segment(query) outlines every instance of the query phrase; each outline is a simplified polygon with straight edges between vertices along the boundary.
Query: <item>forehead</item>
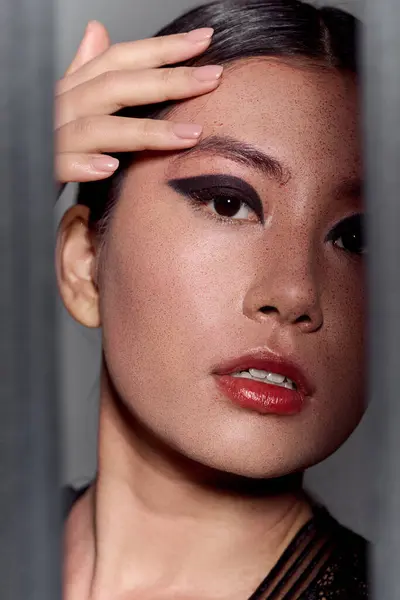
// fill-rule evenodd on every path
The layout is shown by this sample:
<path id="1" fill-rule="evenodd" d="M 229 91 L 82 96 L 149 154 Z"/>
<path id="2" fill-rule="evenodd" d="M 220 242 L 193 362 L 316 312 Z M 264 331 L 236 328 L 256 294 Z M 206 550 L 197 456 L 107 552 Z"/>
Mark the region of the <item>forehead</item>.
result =
<path id="1" fill-rule="evenodd" d="M 350 75 L 344 75 L 331 69 L 303 66 L 274 59 L 261 58 L 241 61 L 226 68 L 220 88 L 210 94 L 185 101 L 174 108 L 167 118 L 174 120 L 201 123 L 204 127 L 204 137 L 215 135 L 226 135 L 256 146 L 286 163 L 296 172 L 307 170 L 335 172 L 340 179 L 359 175 L 360 167 L 359 99 L 355 79 Z"/>

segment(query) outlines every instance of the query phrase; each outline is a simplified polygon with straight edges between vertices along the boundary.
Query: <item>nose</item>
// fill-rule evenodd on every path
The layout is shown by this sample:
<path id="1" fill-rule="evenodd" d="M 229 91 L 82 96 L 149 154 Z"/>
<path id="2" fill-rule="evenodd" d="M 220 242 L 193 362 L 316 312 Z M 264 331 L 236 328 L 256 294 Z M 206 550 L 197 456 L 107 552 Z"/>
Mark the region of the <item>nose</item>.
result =
<path id="1" fill-rule="evenodd" d="M 283 326 L 292 326 L 305 333 L 311 333 L 321 328 L 323 323 L 323 314 L 320 295 L 319 268 L 314 258 L 312 248 L 305 249 L 294 245 L 292 240 L 291 244 L 281 244 L 278 252 L 269 250 L 262 253 L 258 260 L 254 279 L 244 299 L 243 311 L 245 315 L 255 321 L 264 322 L 273 319 L 279 322 Z"/>

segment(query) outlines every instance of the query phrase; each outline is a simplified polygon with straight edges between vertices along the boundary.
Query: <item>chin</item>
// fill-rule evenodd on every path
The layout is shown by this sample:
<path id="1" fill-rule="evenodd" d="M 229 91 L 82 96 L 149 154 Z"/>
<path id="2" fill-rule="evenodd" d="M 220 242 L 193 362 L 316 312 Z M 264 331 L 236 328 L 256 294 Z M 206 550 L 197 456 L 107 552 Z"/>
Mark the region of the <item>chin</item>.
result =
<path id="1" fill-rule="evenodd" d="M 278 464 L 260 464 L 255 461 L 251 463 L 244 463 L 243 461 L 225 460 L 215 461 L 202 462 L 204 466 L 219 474 L 219 480 L 223 482 L 225 480 L 237 481 L 238 483 L 242 480 L 247 480 L 247 485 L 251 485 L 251 483 L 273 481 L 285 479 L 291 479 L 294 475 L 303 473 L 304 469 L 298 465 L 287 463 L 283 461 Z"/>
<path id="2" fill-rule="evenodd" d="M 273 435 L 272 426 L 270 430 L 264 431 L 264 435 L 256 435 L 245 428 L 241 433 L 246 435 L 239 435 L 239 429 L 232 435 L 209 436 L 206 444 L 203 439 L 191 440 L 190 446 L 186 440 L 179 440 L 184 443 L 179 445 L 179 452 L 196 463 L 221 474 L 222 479 L 223 474 L 256 480 L 281 478 L 301 473 L 321 462 L 335 452 L 347 438 L 348 431 L 339 436 L 322 439 L 320 434 L 313 436 L 296 435 L 294 431 L 291 436 L 283 435 Z"/>
<path id="3" fill-rule="evenodd" d="M 208 445 L 206 451 L 195 452 L 193 448 L 188 452 L 181 448 L 180 452 L 190 460 L 209 471 L 211 475 L 222 481 L 226 478 L 245 478 L 251 480 L 267 480 L 285 477 L 298 473 L 302 473 L 305 469 L 317 462 L 311 459 L 300 462 L 298 456 L 285 455 L 285 452 L 271 452 L 268 456 L 249 452 L 249 448 L 245 449 L 228 442 L 226 445 L 217 447 Z"/>

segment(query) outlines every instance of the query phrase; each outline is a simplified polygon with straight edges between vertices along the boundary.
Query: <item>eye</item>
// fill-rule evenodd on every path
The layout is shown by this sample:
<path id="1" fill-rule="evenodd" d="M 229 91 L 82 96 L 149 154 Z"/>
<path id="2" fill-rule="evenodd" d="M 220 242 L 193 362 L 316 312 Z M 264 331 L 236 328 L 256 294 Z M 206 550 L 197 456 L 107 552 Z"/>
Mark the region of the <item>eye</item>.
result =
<path id="1" fill-rule="evenodd" d="M 207 217 L 220 220 L 226 223 L 233 222 L 241 223 L 246 222 L 264 223 L 264 214 L 262 201 L 254 188 L 243 179 L 231 175 L 213 174 L 211 175 L 202 175 L 189 178 L 171 180 L 167 184 L 178 193 L 187 199 L 195 210 L 199 210 Z"/>
<path id="2" fill-rule="evenodd" d="M 356 254 L 361 255 L 366 253 L 364 234 L 364 216 L 360 214 L 345 219 L 336 226 L 329 235 L 328 239 L 332 241 L 335 246 L 352 254 Z"/>
<path id="3" fill-rule="evenodd" d="M 205 189 L 192 192 L 191 197 L 196 203 L 200 203 L 216 215 L 225 219 L 244 220 L 248 220 L 259 221 L 259 217 L 255 213 L 254 209 L 250 207 L 248 202 L 236 193 L 229 190 L 221 190 Z"/>

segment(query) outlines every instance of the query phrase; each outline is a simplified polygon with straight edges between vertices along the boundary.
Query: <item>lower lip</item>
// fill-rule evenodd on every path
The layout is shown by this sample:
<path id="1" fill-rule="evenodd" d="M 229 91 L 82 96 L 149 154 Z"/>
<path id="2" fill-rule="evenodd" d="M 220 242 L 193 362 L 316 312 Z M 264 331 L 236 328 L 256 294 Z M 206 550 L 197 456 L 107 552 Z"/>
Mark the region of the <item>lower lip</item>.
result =
<path id="1" fill-rule="evenodd" d="M 300 413 L 304 405 L 304 395 L 298 391 L 275 385 L 238 377 L 233 377 L 229 375 L 217 376 L 217 384 L 222 393 L 230 399 L 236 404 L 242 407 L 262 414 L 293 415 Z"/>

